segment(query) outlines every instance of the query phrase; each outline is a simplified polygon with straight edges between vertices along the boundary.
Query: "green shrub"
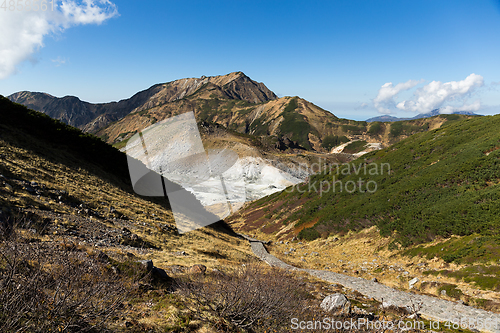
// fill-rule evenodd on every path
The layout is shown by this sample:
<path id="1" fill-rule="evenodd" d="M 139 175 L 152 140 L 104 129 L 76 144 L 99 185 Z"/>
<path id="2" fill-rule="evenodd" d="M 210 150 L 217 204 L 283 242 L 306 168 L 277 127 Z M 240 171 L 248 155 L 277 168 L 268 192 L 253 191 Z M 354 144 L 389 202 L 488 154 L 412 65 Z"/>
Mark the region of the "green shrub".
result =
<path id="1" fill-rule="evenodd" d="M 368 134 L 373 135 L 380 135 L 383 131 L 383 129 L 380 122 L 373 122 L 370 127 L 368 131 Z"/>
<path id="2" fill-rule="evenodd" d="M 321 236 L 319 232 L 316 229 L 312 228 L 305 228 L 298 233 L 298 238 L 310 241 L 314 240 L 320 237 Z"/>
<path id="3" fill-rule="evenodd" d="M 326 149 L 329 150 L 333 148 L 334 147 L 346 142 L 350 142 L 348 138 L 344 136 L 330 135 L 331 136 L 327 136 L 324 138 L 321 146 Z"/>
<path id="4" fill-rule="evenodd" d="M 443 284 L 438 290 L 438 292 L 445 291 L 447 296 L 452 297 L 450 298 L 460 299 L 460 298 L 463 294 L 461 290 L 457 288 L 458 287 L 454 284 Z"/>
<path id="5" fill-rule="evenodd" d="M 353 154 L 363 151 L 367 143 L 366 141 L 361 140 L 359 141 L 355 141 L 347 145 L 343 150 L 344 153 Z"/>
<path id="6" fill-rule="evenodd" d="M 282 135 L 287 136 L 292 140 L 297 142 L 302 147 L 308 150 L 312 148 L 309 142 L 309 138 L 308 136 L 312 129 L 308 122 L 305 120 L 304 116 L 299 113 L 295 111 L 298 107 L 297 98 L 293 97 L 283 111 L 283 120 L 280 125 L 280 131 Z"/>

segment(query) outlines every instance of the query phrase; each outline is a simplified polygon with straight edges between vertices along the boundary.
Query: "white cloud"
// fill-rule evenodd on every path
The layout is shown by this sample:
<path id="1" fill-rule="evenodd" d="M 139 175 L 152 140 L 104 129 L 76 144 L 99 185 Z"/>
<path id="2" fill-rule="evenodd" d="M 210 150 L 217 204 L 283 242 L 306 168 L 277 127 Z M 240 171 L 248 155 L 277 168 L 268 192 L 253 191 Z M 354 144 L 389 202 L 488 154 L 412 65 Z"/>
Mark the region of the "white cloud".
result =
<path id="1" fill-rule="evenodd" d="M 67 60 L 66 58 L 62 58 L 59 56 L 55 59 L 51 59 L 51 60 L 55 65 L 55 67 L 58 67 L 62 65 L 66 64 Z"/>
<path id="2" fill-rule="evenodd" d="M 481 102 L 477 100 L 471 103 L 468 101 L 477 89 L 484 86 L 484 80 L 482 76 L 472 73 L 462 81 L 452 81 L 443 83 L 439 81 L 433 81 L 415 91 L 412 98 L 398 102 L 396 100 L 399 92 L 411 89 L 423 81 L 410 80 L 406 82 L 398 84 L 394 86 L 392 82 L 385 83 L 379 90 L 377 97 L 372 101 L 374 105 L 380 113 L 387 114 L 391 113 L 394 109 L 423 113 L 429 112 L 435 109 L 440 109 L 440 113 L 451 113 L 455 111 L 478 111 L 481 107 Z M 491 86 L 495 85 L 494 81 Z"/>
<path id="3" fill-rule="evenodd" d="M 442 114 L 450 114 L 456 111 L 470 111 L 474 112 L 479 110 L 481 108 L 481 104 L 479 100 L 477 100 L 470 104 L 465 104 L 465 103 L 461 106 L 447 106 L 440 108 L 439 112 Z"/>
<path id="4" fill-rule="evenodd" d="M 353 108 L 356 110 L 360 110 L 365 109 L 370 106 L 368 104 L 363 102 L 364 103 L 360 103 L 362 104 L 356 106 L 356 107 Z"/>
<path id="5" fill-rule="evenodd" d="M 410 80 L 404 83 L 398 83 L 395 87 L 392 82 L 385 83 L 379 90 L 377 97 L 373 101 L 374 105 L 380 113 L 384 113 L 386 114 L 391 113 L 390 108 L 395 105 L 394 99 L 397 98 L 397 94 L 402 91 L 408 90 L 414 87 L 418 84 L 422 82 L 422 80 L 418 81 L 414 80 Z"/>
<path id="6" fill-rule="evenodd" d="M 36 11 L 20 11 L 0 10 L 0 31 L 2 31 L 0 39 L 0 79 L 4 79 L 16 71 L 16 67 L 22 62 L 30 58 L 32 54 L 44 46 L 43 41 L 45 37 L 56 32 L 61 32 L 70 27 L 82 24 L 100 24 L 110 18 L 118 15 L 116 5 L 107 0 L 87 0 L 79 1 L 67 0 L 57 1 L 54 1 L 54 10 L 52 11 L 50 7 L 45 11 L 40 10 Z"/>
<path id="7" fill-rule="evenodd" d="M 484 85 L 484 80 L 482 76 L 472 73 L 468 77 L 461 81 L 454 81 L 443 83 L 439 81 L 433 81 L 423 87 L 416 90 L 412 99 L 403 101 L 397 104 L 397 108 L 401 110 L 419 112 L 428 112 L 438 108 L 443 112 L 449 113 L 455 111 L 477 111 L 480 107 L 479 99 L 471 104 L 467 104 L 467 100 L 476 89 Z"/>

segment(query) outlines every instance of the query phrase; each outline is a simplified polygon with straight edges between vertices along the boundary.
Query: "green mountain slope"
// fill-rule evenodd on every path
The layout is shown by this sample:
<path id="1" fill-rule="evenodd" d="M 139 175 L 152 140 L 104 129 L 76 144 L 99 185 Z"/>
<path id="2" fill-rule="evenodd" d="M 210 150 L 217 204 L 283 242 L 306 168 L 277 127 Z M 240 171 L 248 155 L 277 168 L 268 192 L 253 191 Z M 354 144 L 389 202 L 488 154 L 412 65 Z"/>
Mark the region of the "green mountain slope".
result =
<path id="1" fill-rule="evenodd" d="M 294 224 L 294 232 L 303 238 L 312 239 L 340 232 L 377 225 L 382 235 L 387 236 L 392 235 L 394 242 L 405 246 L 425 242 L 440 236 L 479 234 L 488 238 L 488 244 L 497 242 L 500 229 L 500 134 L 498 130 L 500 123 L 500 115 L 449 122 L 436 130 L 416 134 L 386 149 L 370 153 L 350 164 L 330 167 L 323 173 L 311 177 L 308 183 L 259 200 L 237 216 L 251 224 L 260 225 L 255 220 L 255 209 L 263 209 L 268 212 L 267 228 L 272 223 L 283 226 Z M 332 181 L 336 181 L 336 191 L 333 191 Z"/>

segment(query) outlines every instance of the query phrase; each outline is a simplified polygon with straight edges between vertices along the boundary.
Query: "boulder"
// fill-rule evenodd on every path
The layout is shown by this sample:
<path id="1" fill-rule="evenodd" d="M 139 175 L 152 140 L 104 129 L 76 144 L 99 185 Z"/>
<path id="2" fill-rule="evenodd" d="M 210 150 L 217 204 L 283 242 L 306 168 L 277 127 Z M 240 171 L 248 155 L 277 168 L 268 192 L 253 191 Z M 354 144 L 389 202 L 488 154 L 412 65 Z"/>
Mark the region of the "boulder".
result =
<path id="1" fill-rule="evenodd" d="M 409 281 L 409 289 L 412 289 L 417 282 L 419 282 L 419 279 L 415 277 L 414 279 L 413 277 L 413 279 Z"/>
<path id="2" fill-rule="evenodd" d="M 387 308 L 395 306 L 395 304 L 391 301 L 383 301 L 381 305 L 382 308 Z"/>
<path id="3" fill-rule="evenodd" d="M 152 260 L 141 260 L 137 262 L 141 265 L 142 269 L 143 268 L 148 272 L 152 270 L 154 266 Z"/>
<path id="4" fill-rule="evenodd" d="M 195 265 L 194 265 L 189 268 L 189 272 L 191 273 L 198 274 L 204 274 L 206 272 L 207 268 L 207 267 L 201 264 L 197 264 Z"/>
<path id="5" fill-rule="evenodd" d="M 154 267 L 153 267 L 152 271 L 152 275 L 156 278 L 160 280 L 170 280 L 170 278 L 166 272 L 166 271 L 160 268 Z"/>
<path id="6" fill-rule="evenodd" d="M 343 311 L 350 308 L 350 303 L 345 295 L 344 295 L 340 293 L 336 293 L 325 297 L 320 305 L 321 308 L 326 311 L 330 312 L 334 312 Z"/>

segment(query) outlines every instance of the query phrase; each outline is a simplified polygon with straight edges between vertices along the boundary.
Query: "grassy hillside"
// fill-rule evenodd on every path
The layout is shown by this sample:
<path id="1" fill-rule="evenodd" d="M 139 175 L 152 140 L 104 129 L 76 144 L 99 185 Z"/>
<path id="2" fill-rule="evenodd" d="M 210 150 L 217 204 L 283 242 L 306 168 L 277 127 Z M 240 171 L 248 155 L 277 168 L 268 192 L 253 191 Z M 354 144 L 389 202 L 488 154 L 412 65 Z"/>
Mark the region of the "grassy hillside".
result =
<path id="1" fill-rule="evenodd" d="M 308 182 L 287 191 L 264 198 L 253 204 L 239 215 L 254 225 L 267 225 L 268 230 L 277 230 L 279 225 L 294 225 L 293 230 L 299 237 L 312 240 L 316 238 L 363 228 L 374 225 L 378 227 L 382 236 L 391 236 L 393 240 L 392 246 L 405 246 L 427 242 L 438 237 L 477 235 L 466 242 L 453 241 L 437 253 L 450 261 L 459 261 L 468 258 L 479 258 L 488 261 L 500 255 L 499 241 L 500 213 L 500 135 L 498 131 L 500 124 L 500 115 L 448 122 L 439 129 L 414 135 L 386 149 L 370 153 L 348 165 L 334 167 L 310 178 Z M 267 217 L 251 214 L 261 209 L 268 212 Z M 331 181 L 336 181 L 335 193 Z"/>
<path id="2" fill-rule="evenodd" d="M 222 223 L 180 235 L 176 231 L 172 215 L 164 198 L 154 200 L 137 196 L 130 187 L 124 155 L 100 140 L 0 97 L 0 231 L 0 332 L 34 331 L 146 332 L 263 332 L 288 330 L 291 317 L 312 318 L 322 312 L 319 306 L 325 293 L 344 292 L 355 304 L 368 303 L 364 308 L 371 312 L 378 312 L 378 302 L 367 302 L 357 293 L 342 291 L 341 287 L 305 276 L 298 276 L 258 264 L 258 259 L 251 254 L 249 243 L 237 237 Z M 153 259 L 154 269 L 139 260 Z M 226 300 L 230 300 L 231 307 L 227 307 Z"/>

